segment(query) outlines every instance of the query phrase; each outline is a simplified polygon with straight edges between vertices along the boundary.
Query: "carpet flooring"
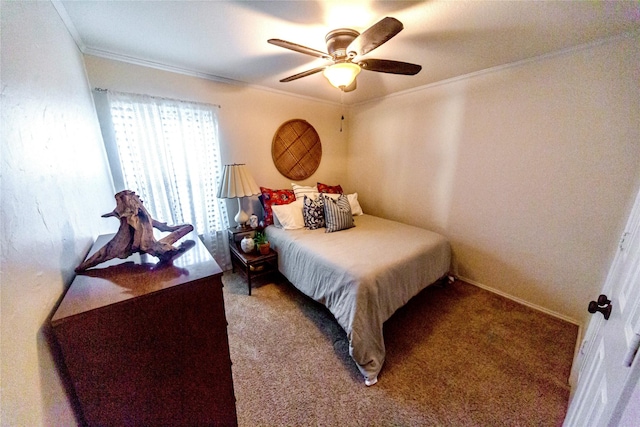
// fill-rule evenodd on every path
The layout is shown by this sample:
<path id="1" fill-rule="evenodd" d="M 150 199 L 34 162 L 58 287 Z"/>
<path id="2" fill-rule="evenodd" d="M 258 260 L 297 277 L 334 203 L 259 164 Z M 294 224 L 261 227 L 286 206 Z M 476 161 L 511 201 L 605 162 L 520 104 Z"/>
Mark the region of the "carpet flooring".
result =
<path id="1" fill-rule="evenodd" d="M 278 274 L 254 280 L 252 296 L 248 296 L 246 282 L 238 273 L 226 272 L 223 277 L 225 305 L 239 426 L 560 426 L 564 418 L 569 398 L 568 382 L 578 327 L 464 282 L 428 287 L 395 313 L 385 324 L 384 332 L 387 356 L 377 384 L 367 388 L 349 354 L 346 335 L 326 308 L 303 295 Z"/>

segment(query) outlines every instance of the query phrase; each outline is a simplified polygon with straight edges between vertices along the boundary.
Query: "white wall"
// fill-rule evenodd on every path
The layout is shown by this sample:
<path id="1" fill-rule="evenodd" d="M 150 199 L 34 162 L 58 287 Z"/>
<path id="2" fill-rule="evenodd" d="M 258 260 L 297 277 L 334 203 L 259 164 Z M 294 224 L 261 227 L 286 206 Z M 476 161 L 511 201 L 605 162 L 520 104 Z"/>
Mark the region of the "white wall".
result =
<path id="1" fill-rule="evenodd" d="M 300 183 L 304 185 L 314 185 L 317 181 L 335 183 L 346 181 L 347 153 L 346 132 L 340 132 L 340 105 L 311 100 L 245 86 L 236 86 L 122 62 L 87 55 L 85 59 L 89 78 L 93 86 L 111 90 L 146 94 L 222 105 L 219 113 L 222 163 L 246 163 L 258 185 L 274 189 L 291 188 L 291 180 L 281 175 L 275 167 L 271 155 L 272 139 L 279 126 L 286 121 L 297 118 L 307 120 L 318 132 L 322 146 L 322 157 L 320 165 L 313 175 Z M 229 205 L 229 214 L 232 218 L 237 211 L 237 203 L 234 199 Z M 257 198 L 253 198 L 254 211 L 260 210 Z"/>
<path id="2" fill-rule="evenodd" d="M 640 181 L 640 41 L 638 37 L 621 39 L 437 85 L 353 108 L 349 138 L 348 184 L 359 191 L 364 211 L 443 232 L 452 240 L 457 273 L 463 277 L 583 324 L 588 318 L 587 303 L 598 296 Z"/>
<path id="3" fill-rule="evenodd" d="M 73 272 L 106 222 L 99 216 L 112 210 L 115 204 L 99 129 L 81 55 L 50 2 L 29 2 L 1 1 L 2 138 L 1 143 L 1 261 L 2 278 L 1 287 L 1 426 L 75 425 L 75 420 L 57 373 L 48 343 L 48 322 L 56 304 L 73 278 Z"/>

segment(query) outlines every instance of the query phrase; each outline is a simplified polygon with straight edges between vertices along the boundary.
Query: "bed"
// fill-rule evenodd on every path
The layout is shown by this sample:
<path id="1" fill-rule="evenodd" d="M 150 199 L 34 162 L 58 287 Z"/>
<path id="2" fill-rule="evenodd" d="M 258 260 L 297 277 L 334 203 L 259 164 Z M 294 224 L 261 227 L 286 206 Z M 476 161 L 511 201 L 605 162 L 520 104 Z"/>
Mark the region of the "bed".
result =
<path id="1" fill-rule="evenodd" d="M 324 228 L 314 229 L 282 229 L 270 224 L 265 231 L 273 249 L 278 252 L 278 270 L 301 292 L 326 306 L 347 334 L 349 342 L 349 351 L 368 385 L 375 384 L 385 358 L 385 347 L 383 337 L 383 324 L 394 312 L 427 286 L 448 275 L 451 259 L 449 242 L 441 235 L 424 229 L 369 215 L 354 216 L 355 227 L 327 234 Z"/>

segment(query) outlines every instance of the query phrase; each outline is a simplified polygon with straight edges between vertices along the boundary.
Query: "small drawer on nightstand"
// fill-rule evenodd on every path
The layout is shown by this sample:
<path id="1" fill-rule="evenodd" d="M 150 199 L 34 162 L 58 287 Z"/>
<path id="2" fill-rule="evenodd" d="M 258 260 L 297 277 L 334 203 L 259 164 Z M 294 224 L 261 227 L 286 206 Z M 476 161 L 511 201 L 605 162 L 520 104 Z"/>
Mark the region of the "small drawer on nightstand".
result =
<path id="1" fill-rule="evenodd" d="M 249 228 L 237 229 L 239 228 L 230 227 L 232 228 L 228 228 L 228 234 L 230 242 L 239 242 L 246 236 L 253 237 L 255 234 L 255 229 Z"/>

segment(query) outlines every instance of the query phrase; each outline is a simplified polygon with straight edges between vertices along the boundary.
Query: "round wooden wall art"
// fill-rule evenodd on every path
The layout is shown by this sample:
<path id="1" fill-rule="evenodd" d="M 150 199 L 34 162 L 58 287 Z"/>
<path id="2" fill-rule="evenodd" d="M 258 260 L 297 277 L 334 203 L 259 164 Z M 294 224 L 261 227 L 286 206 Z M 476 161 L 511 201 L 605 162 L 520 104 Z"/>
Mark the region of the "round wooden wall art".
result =
<path id="1" fill-rule="evenodd" d="M 311 176 L 317 169 L 320 163 L 322 154 L 322 149 L 320 139 L 315 129 L 309 123 L 304 120 L 298 119 L 293 119 L 282 124 L 275 133 L 272 143 L 272 157 L 275 165 L 279 172 L 286 177 L 292 180 L 297 181 L 303 180 Z"/>

